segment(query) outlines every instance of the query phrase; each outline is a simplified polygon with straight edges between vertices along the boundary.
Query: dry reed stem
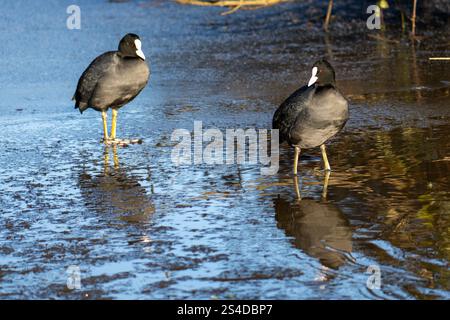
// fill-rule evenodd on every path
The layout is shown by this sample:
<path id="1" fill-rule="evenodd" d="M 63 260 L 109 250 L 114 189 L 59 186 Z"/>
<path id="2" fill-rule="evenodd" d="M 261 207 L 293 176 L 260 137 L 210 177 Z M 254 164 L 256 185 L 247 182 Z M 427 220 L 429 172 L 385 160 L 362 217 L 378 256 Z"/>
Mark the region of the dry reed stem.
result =
<path id="1" fill-rule="evenodd" d="M 226 12 L 221 13 L 221 15 L 226 15 L 231 14 L 240 9 L 242 6 L 244 2 L 244 0 L 240 0 L 239 4 L 235 6 L 235 7 L 230 10 Z"/>
<path id="2" fill-rule="evenodd" d="M 329 0 L 327 12 L 324 24 L 324 29 L 327 33 L 328 32 L 328 28 L 331 17 L 333 6 L 333 0 Z"/>
<path id="3" fill-rule="evenodd" d="M 412 19 L 412 34 L 413 38 L 415 36 L 416 24 L 416 14 L 417 4 L 417 0 L 414 0 L 413 3 L 413 13 L 411 21 Z"/>

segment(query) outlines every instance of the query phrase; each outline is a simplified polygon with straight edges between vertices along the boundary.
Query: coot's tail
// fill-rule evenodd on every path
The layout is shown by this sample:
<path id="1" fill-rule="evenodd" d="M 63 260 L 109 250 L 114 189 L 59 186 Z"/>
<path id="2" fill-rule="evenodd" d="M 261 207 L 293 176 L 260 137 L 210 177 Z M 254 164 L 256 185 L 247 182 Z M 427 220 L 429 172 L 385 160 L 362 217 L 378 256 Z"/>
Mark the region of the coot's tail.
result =
<path id="1" fill-rule="evenodd" d="M 77 98 L 74 96 L 73 95 L 72 100 L 75 100 L 75 109 L 79 109 L 79 110 L 82 115 L 83 111 L 84 111 L 88 108 L 88 104 L 85 102 L 83 102 L 75 99 Z"/>

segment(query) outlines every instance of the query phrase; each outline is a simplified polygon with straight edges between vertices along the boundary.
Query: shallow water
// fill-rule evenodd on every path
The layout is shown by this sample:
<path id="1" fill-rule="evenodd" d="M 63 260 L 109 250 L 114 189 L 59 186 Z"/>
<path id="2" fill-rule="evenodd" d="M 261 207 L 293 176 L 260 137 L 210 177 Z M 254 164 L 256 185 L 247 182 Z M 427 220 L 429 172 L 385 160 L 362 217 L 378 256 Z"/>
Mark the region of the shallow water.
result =
<path id="1" fill-rule="evenodd" d="M 429 62 L 427 57 L 449 53 L 448 35 L 437 32 L 425 42 L 411 46 L 407 40 L 393 43 L 371 39 L 359 33 L 325 37 L 305 21 L 302 4 L 291 4 L 255 11 L 243 11 L 224 17 L 219 15 L 222 9 L 186 7 L 160 1 L 116 3 L 101 1 L 80 1 L 83 29 L 70 31 L 65 26 L 67 1 L 31 2 L 7 1 L 0 11 L 1 48 L 0 71 L 0 123 L 2 130 L 0 161 L 0 298 L 48 298 L 71 299 L 118 298 L 160 299 L 168 298 L 361 299 L 446 299 L 450 298 L 450 221 L 449 217 L 450 127 L 450 64 L 442 62 Z M 193 129 L 193 120 L 202 120 L 204 128 L 270 128 L 271 116 L 280 102 L 307 79 L 309 64 L 324 54 L 337 68 L 338 84 L 351 103 L 351 118 L 344 131 L 329 143 L 328 152 L 333 171 L 328 182 L 326 198 L 322 198 L 324 182 L 319 150 L 307 150 L 302 156 L 297 191 L 291 174 L 292 150 L 282 147 L 279 173 L 261 177 L 259 165 L 202 165 L 175 167 L 170 160 L 172 131 L 177 128 Z M 112 49 L 119 38 L 126 32 L 136 32 L 142 36 L 144 51 L 151 61 L 152 74 L 149 87 L 119 113 L 119 136 L 143 138 L 145 143 L 124 148 L 105 148 L 101 143 L 101 118 L 97 112 L 89 111 L 80 116 L 69 101 L 81 72 L 98 53 Z M 81 290 L 67 289 L 67 268 L 74 264 L 81 269 Z M 368 289 L 368 266 L 380 267 L 381 289 Z"/>

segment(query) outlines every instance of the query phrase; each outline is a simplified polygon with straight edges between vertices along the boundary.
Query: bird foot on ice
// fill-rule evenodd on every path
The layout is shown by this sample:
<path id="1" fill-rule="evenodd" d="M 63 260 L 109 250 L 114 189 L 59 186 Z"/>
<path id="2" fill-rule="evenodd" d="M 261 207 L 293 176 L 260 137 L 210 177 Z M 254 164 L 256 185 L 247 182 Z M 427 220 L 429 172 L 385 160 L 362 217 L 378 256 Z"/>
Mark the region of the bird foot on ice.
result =
<path id="1" fill-rule="evenodd" d="M 106 145 L 115 145 L 125 147 L 132 144 L 142 144 L 143 140 L 141 139 L 119 139 L 115 138 L 117 139 L 103 139 L 102 143 L 103 142 Z"/>

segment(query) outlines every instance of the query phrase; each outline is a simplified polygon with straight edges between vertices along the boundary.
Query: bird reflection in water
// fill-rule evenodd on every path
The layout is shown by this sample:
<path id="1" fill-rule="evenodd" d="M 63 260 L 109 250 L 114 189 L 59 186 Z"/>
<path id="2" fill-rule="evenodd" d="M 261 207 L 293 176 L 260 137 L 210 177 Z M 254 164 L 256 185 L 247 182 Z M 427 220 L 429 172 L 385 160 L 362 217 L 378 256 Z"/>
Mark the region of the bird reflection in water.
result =
<path id="1" fill-rule="evenodd" d="M 302 199 L 298 185 L 298 179 L 296 175 L 294 178 L 294 184 L 297 197 L 295 201 L 290 201 L 283 199 L 279 196 L 275 201 L 276 218 L 278 227 L 284 230 L 287 236 L 294 238 L 294 246 L 310 256 L 318 259 L 322 265 L 321 274 L 316 277 L 316 280 L 328 280 L 332 274 L 328 272 L 330 268 L 336 270 L 347 262 L 354 260 L 351 256 L 352 246 L 352 233 L 348 221 L 338 207 L 326 201 L 327 192 L 329 177 L 329 172 L 325 176 L 322 196 L 322 200 L 318 201 L 311 199 Z"/>
<path id="2" fill-rule="evenodd" d="M 104 163 L 103 172 L 96 175 L 92 175 L 84 170 L 79 176 L 79 184 L 83 198 L 85 199 L 86 206 L 101 214 L 112 214 L 118 216 L 121 220 L 138 223 L 148 221 L 149 216 L 153 214 L 155 210 L 152 201 L 145 188 L 139 182 L 138 178 L 127 174 L 126 169 L 120 165 L 116 146 L 112 146 L 113 156 L 113 166 L 110 165 L 110 147 L 106 146 L 104 152 Z"/>

